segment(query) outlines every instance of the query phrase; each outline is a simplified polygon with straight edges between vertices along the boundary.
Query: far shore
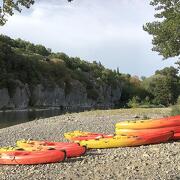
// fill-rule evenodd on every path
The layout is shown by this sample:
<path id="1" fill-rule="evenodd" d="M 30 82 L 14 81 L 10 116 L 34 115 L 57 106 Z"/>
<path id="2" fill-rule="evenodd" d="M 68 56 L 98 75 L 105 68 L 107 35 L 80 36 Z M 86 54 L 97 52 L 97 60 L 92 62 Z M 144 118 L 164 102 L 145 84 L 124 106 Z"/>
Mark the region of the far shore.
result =
<path id="1" fill-rule="evenodd" d="M 49 107 L 47 108 L 34 108 L 20 109 L 10 109 L 0 110 L 0 113 L 5 112 L 22 112 L 25 111 L 23 112 L 30 111 L 43 111 L 57 109 L 57 110 L 61 110 L 61 108 L 57 107 Z"/>

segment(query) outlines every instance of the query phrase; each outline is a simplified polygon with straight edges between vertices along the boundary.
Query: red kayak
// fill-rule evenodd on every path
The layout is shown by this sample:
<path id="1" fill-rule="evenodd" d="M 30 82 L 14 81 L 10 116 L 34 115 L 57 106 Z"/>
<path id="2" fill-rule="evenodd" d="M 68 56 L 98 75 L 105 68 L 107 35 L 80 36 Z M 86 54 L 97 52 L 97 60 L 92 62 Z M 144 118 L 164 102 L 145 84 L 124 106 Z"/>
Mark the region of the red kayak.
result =
<path id="1" fill-rule="evenodd" d="M 34 152 L 24 151 L 12 151 L 8 152 L 0 153 L 0 164 L 15 165 L 28 165 L 39 164 L 54 163 L 62 161 L 66 158 L 66 154 L 64 151 L 54 150 L 47 150 L 45 151 L 38 151 Z"/>
<path id="2" fill-rule="evenodd" d="M 60 147 L 62 148 L 56 147 L 57 151 L 58 149 L 61 150 L 65 150 L 66 152 L 66 154 L 67 158 L 76 157 L 77 157 L 81 156 L 85 154 L 87 149 L 86 146 L 77 146 L 75 147 L 68 146 L 64 147 Z"/>
<path id="3" fill-rule="evenodd" d="M 85 154 L 86 152 L 86 147 L 84 146 L 80 146 L 79 144 L 75 143 L 57 142 L 39 141 L 17 141 L 17 146 L 24 149 L 28 151 L 46 150 L 48 149 L 65 150 L 67 158 L 74 157 L 78 157 Z"/>
<path id="4" fill-rule="evenodd" d="M 139 137 L 144 139 L 148 139 L 147 140 L 146 144 L 153 144 L 164 143 L 170 140 L 171 140 L 174 135 L 174 132 L 172 131 L 168 131 L 170 132 L 164 132 L 157 134 L 159 133 L 155 134 L 151 134 L 153 133 L 145 135 L 144 133 L 144 135 L 140 135 Z M 151 143 L 148 143 L 148 141 L 150 142 L 151 140 Z"/>

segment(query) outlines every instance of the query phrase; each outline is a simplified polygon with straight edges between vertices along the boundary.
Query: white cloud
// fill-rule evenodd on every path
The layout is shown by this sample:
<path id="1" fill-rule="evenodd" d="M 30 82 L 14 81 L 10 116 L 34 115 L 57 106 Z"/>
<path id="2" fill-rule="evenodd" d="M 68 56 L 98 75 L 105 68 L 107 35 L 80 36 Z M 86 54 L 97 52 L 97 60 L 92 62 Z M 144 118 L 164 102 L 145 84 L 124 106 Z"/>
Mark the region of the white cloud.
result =
<path id="1" fill-rule="evenodd" d="M 124 72 L 142 75 L 150 75 L 158 68 L 164 65 L 172 64 L 172 62 L 161 62 L 161 57 L 157 56 L 157 54 L 150 51 L 151 46 L 150 37 L 147 33 L 142 30 L 142 25 L 146 22 L 153 20 L 153 9 L 149 6 L 147 1 L 137 0 L 89 0 L 76 0 L 72 3 L 68 3 L 64 0 L 59 1 L 55 0 L 41 0 L 32 7 L 30 11 L 26 10 L 25 13 L 17 14 L 9 19 L 9 21 L 0 31 L 1 32 L 16 38 L 20 38 L 34 42 L 43 44 L 51 48 L 55 51 L 62 51 L 72 56 L 79 56 L 87 60 L 101 60 L 103 64 L 110 68 L 115 68 L 119 66 Z M 135 65 L 139 65 L 136 68 Z"/>

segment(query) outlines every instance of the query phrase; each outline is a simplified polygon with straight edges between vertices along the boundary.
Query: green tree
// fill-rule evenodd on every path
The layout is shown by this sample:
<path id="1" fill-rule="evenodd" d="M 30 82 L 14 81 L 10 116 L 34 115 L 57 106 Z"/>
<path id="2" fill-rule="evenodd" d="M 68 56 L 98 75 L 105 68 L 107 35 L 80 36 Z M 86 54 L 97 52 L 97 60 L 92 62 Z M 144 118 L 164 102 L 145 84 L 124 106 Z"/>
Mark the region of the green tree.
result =
<path id="1" fill-rule="evenodd" d="M 161 70 L 156 71 L 155 75 L 151 76 L 150 78 L 146 78 L 143 82 L 143 87 L 152 94 L 154 100 L 153 100 L 155 104 L 162 104 L 167 106 L 168 105 L 176 103 L 178 95 L 179 95 L 180 91 L 180 79 L 178 75 L 178 70 L 173 67 L 168 67 Z"/>
<path id="2" fill-rule="evenodd" d="M 34 0 L 15 0 L 17 1 L 13 0 L 3 0 L 2 2 L 2 6 L 0 6 L 0 25 L 4 25 L 6 22 L 7 21 L 7 17 L 8 15 L 12 16 L 14 13 L 14 11 L 18 11 L 21 12 L 21 7 L 24 7 L 29 8 L 33 3 L 34 5 Z"/>
<path id="3" fill-rule="evenodd" d="M 170 57 L 175 57 L 180 55 L 180 0 L 151 0 L 150 5 L 154 6 L 157 13 L 154 15 L 157 20 L 153 22 L 149 23 L 145 23 L 147 24 L 143 26 L 143 29 L 153 36 L 152 45 L 153 43 L 153 51 L 156 51 L 166 59 Z"/>
<path id="4" fill-rule="evenodd" d="M 43 56 L 47 56 L 51 54 L 50 53 L 44 46 L 40 45 L 36 45 L 35 47 L 35 51 L 38 55 L 39 54 Z"/>

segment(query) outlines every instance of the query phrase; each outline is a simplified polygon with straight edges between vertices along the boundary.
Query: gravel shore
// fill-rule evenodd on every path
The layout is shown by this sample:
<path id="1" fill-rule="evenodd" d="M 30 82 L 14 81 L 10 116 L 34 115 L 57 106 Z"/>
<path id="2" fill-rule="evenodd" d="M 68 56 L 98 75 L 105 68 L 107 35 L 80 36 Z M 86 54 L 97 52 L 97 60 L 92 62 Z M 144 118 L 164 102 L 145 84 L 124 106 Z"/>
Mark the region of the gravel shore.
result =
<path id="1" fill-rule="evenodd" d="M 180 179 L 180 142 L 171 142 L 163 144 L 153 145 L 137 147 L 96 150 L 89 150 L 86 155 L 78 158 L 73 158 L 60 163 L 40 165 L 30 166 L 8 166 L 0 165 L 0 179 L 2 180 L 43 179 L 51 180 L 66 179 L 80 179 L 87 180 L 91 179 L 102 180 L 123 179 L 121 180 L 130 179 L 140 179 L 144 180 L 157 179 Z M 37 120 L 30 122 L 6 128 L 0 130 L 0 146 L 6 146 L 15 145 L 15 141 L 21 139 L 27 139 L 29 138 L 38 140 L 61 141 L 66 141 L 63 137 L 63 132 L 78 130 L 109 133 L 114 133 L 114 124 L 122 120 L 133 119 L 138 116 L 140 118 L 147 116 L 152 118 L 155 117 L 161 117 L 169 114 L 169 109 L 137 109 L 135 110 L 119 110 L 97 111 L 67 114 L 50 118 Z"/>

